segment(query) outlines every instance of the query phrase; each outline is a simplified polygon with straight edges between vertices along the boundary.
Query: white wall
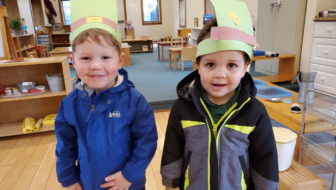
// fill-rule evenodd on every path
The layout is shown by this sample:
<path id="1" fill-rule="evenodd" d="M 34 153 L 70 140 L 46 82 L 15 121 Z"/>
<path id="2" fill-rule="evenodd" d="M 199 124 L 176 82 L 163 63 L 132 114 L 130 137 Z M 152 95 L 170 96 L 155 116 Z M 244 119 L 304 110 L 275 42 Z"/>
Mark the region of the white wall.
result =
<path id="1" fill-rule="evenodd" d="M 198 18 L 198 27 L 202 27 L 203 25 L 204 4 L 204 1 L 202 0 L 186 0 L 186 21 L 186 28 L 193 28 L 194 26 L 194 18 Z"/>
<path id="2" fill-rule="evenodd" d="M 20 17 L 25 19 L 25 24 L 27 25 L 27 29 L 28 33 L 33 34 L 34 34 L 34 27 L 32 17 L 31 11 L 30 0 L 17 0 L 19 12 L 20 12 Z"/>
<path id="3" fill-rule="evenodd" d="M 252 19 L 255 19 L 253 20 L 257 21 L 258 13 L 258 6 L 259 0 L 243 0 L 246 4 L 247 5 L 251 15 Z"/>
<path id="4" fill-rule="evenodd" d="M 133 21 L 133 25 L 135 29 L 135 34 L 137 38 L 141 35 L 149 35 L 152 39 L 156 40 L 164 36 L 168 35 L 172 35 L 174 32 L 174 18 L 173 11 L 174 13 L 173 5 L 173 1 L 171 0 L 161 0 L 162 6 L 161 4 L 162 16 L 162 24 L 154 25 L 142 25 L 141 8 L 141 1 L 137 0 L 126 0 L 127 14 L 127 19 Z"/>
<path id="5" fill-rule="evenodd" d="M 336 9 L 336 1 L 334 0 L 308 0 L 307 3 L 307 9 L 306 13 L 304 30 L 302 47 L 301 58 L 300 67 L 300 71 L 307 72 L 309 72 L 310 68 L 309 68 L 311 56 L 312 46 L 313 30 L 314 24 L 313 20 L 318 13 L 319 11 L 323 11 L 329 9 Z"/>

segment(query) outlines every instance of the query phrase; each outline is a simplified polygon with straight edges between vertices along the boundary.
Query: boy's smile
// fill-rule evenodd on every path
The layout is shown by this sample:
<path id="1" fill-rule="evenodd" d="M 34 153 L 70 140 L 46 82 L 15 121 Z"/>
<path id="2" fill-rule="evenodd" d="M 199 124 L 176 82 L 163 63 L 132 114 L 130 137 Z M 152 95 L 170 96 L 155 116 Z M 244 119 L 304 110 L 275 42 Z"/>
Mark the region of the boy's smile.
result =
<path id="1" fill-rule="evenodd" d="M 124 56 L 117 51 L 116 48 L 111 46 L 106 43 L 104 39 L 101 39 L 101 44 L 91 41 L 93 40 L 88 40 L 81 44 L 77 46 L 72 58 L 77 74 L 82 81 L 91 88 L 98 92 L 105 90 L 114 86 L 116 82 L 116 78 L 118 74 L 118 70 L 121 69 L 122 64 Z"/>
<path id="2" fill-rule="evenodd" d="M 200 75 L 202 87 L 203 87 L 210 101 L 214 103 L 219 105 L 224 104 L 234 95 L 235 91 L 239 84 L 242 77 L 244 76 L 247 69 L 247 65 L 245 62 L 244 54 L 240 51 L 231 50 L 229 51 L 222 51 L 205 55 L 201 57 L 200 62 L 198 66 L 198 71 Z"/>

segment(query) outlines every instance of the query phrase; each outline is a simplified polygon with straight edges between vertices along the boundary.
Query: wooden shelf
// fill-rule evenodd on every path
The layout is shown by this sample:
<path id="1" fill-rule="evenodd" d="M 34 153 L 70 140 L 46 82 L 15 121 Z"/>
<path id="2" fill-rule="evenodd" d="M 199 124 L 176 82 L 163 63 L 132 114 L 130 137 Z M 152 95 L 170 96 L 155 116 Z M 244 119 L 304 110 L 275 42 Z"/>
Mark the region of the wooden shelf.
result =
<path id="1" fill-rule="evenodd" d="M 125 42 L 129 44 L 130 46 L 130 52 L 133 53 L 138 53 L 149 52 L 153 52 L 153 41 L 150 39 L 126 39 L 128 40 L 123 40 L 123 42 Z M 147 46 L 148 50 L 144 51 L 142 49 L 143 46 Z"/>
<path id="2" fill-rule="evenodd" d="M 17 52 L 21 52 L 22 51 L 32 49 L 36 47 L 34 46 L 28 46 L 30 47 L 23 48 L 16 51 Z"/>
<path id="3" fill-rule="evenodd" d="M 142 51 L 140 50 L 138 51 L 131 51 L 131 53 L 144 53 L 153 52 L 153 50 Z"/>
<path id="4" fill-rule="evenodd" d="M 50 91 L 43 93 L 43 94 L 27 96 L 17 97 L 12 97 L 14 98 L 10 97 L 9 98 L 5 97 L 0 97 L 0 102 L 7 102 L 16 101 L 29 100 L 34 99 L 45 98 L 57 96 L 64 96 L 66 95 L 66 91 L 56 92 L 51 92 Z"/>
<path id="5" fill-rule="evenodd" d="M 38 131 L 34 131 L 30 133 L 26 134 L 23 133 L 22 130 L 22 122 L 14 122 L 12 123 L 0 124 L 0 137 L 5 137 L 17 135 L 25 135 L 36 133 L 51 131 L 54 131 L 54 126 L 44 126 Z"/>
<path id="6" fill-rule="evenodd" d="M 35 48 L 35 39 L 33 34 L 24 34 L 26 35 L 14 36 L 13 35 L 13 39 L 15 51 L 17 53 L 17 57 L 21 58 L 24 57 L 28 57 L 27 51 Z"/>
<path id="7" fill-rule="evenodd" d="M 3 85 L 8 87 L 15 86 L 21 82 L 28 81 L 34 81 L 38 85 L 44 85 L 48 87 L 48 82 L 45 75 L 48 75 L 58 73 L 63 73 L 63 80 L 65 88 L 63 91 L 57 92 L 52 92 L 48 91 L 43 94 L 28 96 L 8 98 L 0 97 L 0 137 L 16 135 L 23 135 L 21 127 L 24 117 L 32 117 L 37 120 L 46 116 L 46 115 L 56 113 L 61 102 L 66 95 L 71 92 L 72 89 L 70 73 L 67 57 L 49 57 L 47 58 L 31 58 L 22 62 L 4 63 L 0 63 L 0 80 Z M 50 131 L 54 129 L 51 127 L 47 127 L 37 132 Z"/>
<path id="8" fill-rule="evenodd" d="M 277 57 L 273 57 L 261 56 L 252 57 L 252 61 L 264 60 L 277 59 L 279 60 L 279 66 L 278 64 L 279 69 L 278 70 L 278 74 L 274 75 L 272 75 L 257 77 L 256 78 L 272 83 L 277 82 L 294 81 L 294 77 L 295 73 L 294 71 L 295 59 L 295 55 L 287 54 L 281 54 Z"/>
<path id="9" fill-rule="evenodd" d="M 70 33 L 61 33 L 59 34 L 51 34 L 50 36 L 50 40 L 52 48 L 53 50 L 56 46 L 57 47 L 63 46 L 61 47 L 67 46 L 71 46 L 69 37 Z"/>

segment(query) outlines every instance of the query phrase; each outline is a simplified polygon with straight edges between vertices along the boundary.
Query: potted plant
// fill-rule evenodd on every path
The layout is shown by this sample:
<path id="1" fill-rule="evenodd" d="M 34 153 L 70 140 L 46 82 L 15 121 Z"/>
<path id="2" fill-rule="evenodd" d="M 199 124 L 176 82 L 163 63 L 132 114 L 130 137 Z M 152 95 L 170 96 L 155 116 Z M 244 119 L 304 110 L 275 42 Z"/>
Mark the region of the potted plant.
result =
<path id="1" fill-rule="evenodd" d="M 15 18 L 11 20 L 10 19 L 9 26 L 12 30 L 12 31 L 14 34 L 15 35 L 22 35 L 23 31 L 22 32 L 22 27 L 21 20 L 19 18 Z"/>

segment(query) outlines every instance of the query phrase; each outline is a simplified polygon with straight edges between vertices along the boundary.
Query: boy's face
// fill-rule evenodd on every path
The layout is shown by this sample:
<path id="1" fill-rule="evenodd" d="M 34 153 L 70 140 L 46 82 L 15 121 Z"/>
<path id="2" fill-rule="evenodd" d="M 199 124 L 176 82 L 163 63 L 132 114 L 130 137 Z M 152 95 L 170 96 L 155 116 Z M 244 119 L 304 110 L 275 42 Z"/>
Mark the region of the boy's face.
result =
<path id="1" fill-rule="evenodd" d="M 97 92 L 105 90 L 114 86 L 116 82 L 116 78 L 118 74 L 118 70 L 121 69 L 124 57 L 124 54 L 119 54 L 115 47 L 112 47 L 102 40 L 101 44 L 89 40 L 81 44 L 77 45 L 76 50 L 73 54 L 72 61 L 76 70 L 78 77 L 89 87 Z"/>
<path id="2" fill-rule="evenodd" d="M 224 104 L 234 95 L 235 91 L 241 80 L 241 79 L 245 74 L 247 70 L 247 65 L 248 65 L 245 61 L 243 52 L 239 51 L 229 50 L 231 51 L 222 51 L 205 55 L 201 57 L 200 62 L 198 66 L 198 72 L 200 76 L 201 83 L 206 92 L 207 96 L 211 102 L 219 105 Z"/>

